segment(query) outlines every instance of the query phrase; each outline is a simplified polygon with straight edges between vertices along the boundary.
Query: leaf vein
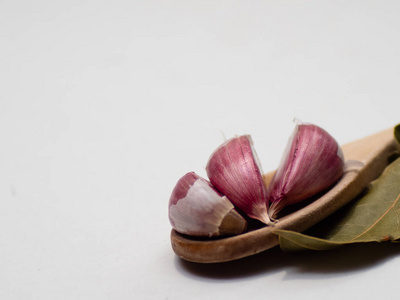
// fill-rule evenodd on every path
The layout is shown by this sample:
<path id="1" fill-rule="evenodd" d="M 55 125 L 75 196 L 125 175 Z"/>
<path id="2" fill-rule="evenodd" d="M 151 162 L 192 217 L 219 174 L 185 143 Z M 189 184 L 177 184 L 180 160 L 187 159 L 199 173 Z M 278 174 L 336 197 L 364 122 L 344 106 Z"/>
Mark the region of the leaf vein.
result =
<path id="1" fill-rule="evenodd" d="M 390 207 L 386 210 L 384 214 L 380 217 L 369 227 L 360 234 L 352 239 L 353 240 L 355 240 L 359 238 L 365 234 L 370 230 L 386 216 L 393 208 L 396 205 L 400 198 L 400 193 Z"/>

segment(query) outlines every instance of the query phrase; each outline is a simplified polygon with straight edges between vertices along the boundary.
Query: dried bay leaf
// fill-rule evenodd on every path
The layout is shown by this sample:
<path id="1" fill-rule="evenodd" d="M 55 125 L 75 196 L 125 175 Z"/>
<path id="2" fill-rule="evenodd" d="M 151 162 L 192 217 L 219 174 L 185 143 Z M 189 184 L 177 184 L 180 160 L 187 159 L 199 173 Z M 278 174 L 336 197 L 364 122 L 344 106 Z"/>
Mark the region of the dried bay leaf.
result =
<path id="1" fill-rule="evenodd" d="M 398 158 L 389 165 L 378 179 L 371 183 L 365 194 L 362 195 L 325 220 L 319 223 L 304 233 L 300 233 L 292 231 L 278 230 L 273 233 L 279 234 L 280 244 L 281 248 L 285 251 L 293 251 L 310 249 L 315 250 L 325 250 L 334 248 L 346 244 L 366 242 L 377 242 L 400 239 L 400 158 Z M 398 126 L 394 133 L 400 137 L 400 127 Z"/>
<path id="2" fill-rule="evenodd" d="M 400 144 L 400 124 L 399 124 L 397 125 L 396 125 L 394 129 L 394 133 L 395 137 Z"/>

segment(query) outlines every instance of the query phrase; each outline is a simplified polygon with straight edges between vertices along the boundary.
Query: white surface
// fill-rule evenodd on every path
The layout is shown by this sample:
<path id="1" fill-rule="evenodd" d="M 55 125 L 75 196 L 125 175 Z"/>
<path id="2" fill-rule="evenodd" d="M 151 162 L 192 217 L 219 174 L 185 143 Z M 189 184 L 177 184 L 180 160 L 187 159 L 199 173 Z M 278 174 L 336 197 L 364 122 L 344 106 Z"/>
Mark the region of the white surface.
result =
<path id="1" fill-rule="evenodd" d="M 205 176 L 204 167 L 211 152 L 226 138 L 243 133 L 251 134 L 265 172 L 276 167 L 292 129 L 294 118 L 316 123 L 326 129 L 342 144 L 399 123 L 400 35 L 400 3 L 396 1 L 73 1 L 2 1 L 0 6 L 0 299 L 211 299 L 283 299 L 347 299 L 351 298 L 370 299 L 389 297 L 398 283 L 400 252 L 398 245 L 374 245 L 346 247 L 335 251 L 286 255 L 277 249 L 234 263 L 218 265 L 195 265 L 183 262 L 173 255 L 169 240 L 170 226 L 167 216 L 167 202 L 176 181 L 189 170 Z"/>

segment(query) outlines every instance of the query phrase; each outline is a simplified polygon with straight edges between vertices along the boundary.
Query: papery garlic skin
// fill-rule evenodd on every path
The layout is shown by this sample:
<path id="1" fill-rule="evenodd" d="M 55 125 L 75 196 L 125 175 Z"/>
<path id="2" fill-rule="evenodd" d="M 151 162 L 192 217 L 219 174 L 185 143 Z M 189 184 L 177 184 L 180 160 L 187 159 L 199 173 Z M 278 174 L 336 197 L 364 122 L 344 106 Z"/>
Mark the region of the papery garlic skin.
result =
<path id="1" fill-rule="evenodd" d="M 176 185 L 171 195 L 169 203 L 169 219 L 172 226 L 175 230 L 181 233 L 194 236 L 214 236 L 222 234 L 238 234 L 244 231 L 246 227 L 246 221 L 234 210 L 234 206 L 225 196 L 221 196 L 211 185 L 208 181 L 202 178 L 193 172 L 189 172 L 180 179 Z M 233 212 L 236 213 L 236 218 L 238 218 L 238 224 L 230 228 L 226 232 L 226 228 L 220 232 L 222 223 L 225 217 Z"/>
<path id="2" fill-rule="evenodd" d="M 268 198 L 271 203 L 269 210 L 269 214 L 272 219 L 286 206 L 297 203 L 313 196 L 327 189 L 337 182 L 343 174 L 344 170 L 344 157 L 341 148 L 335 139 L 323 129 L 315 125 L 306 123 L 298 123 L 289 141 L 279 166 L 269 185 L 267 190 Z"/>
<path id="3" fill-rule="evenodd" d="M 256 153 L 253 147 L 253 143 L 250 135 L 243 135 L 230 139 L 217 148 L 210 157 L 206 167 L 206 171 L 209 179 L 212 184 L 218 191 L 227 196 L 232 203 L 251 218 L 257 219 L 267 224 L 271 223 L 267 210 L 268 203 L 265 184 L 263 180 L 261 167 Z"/>

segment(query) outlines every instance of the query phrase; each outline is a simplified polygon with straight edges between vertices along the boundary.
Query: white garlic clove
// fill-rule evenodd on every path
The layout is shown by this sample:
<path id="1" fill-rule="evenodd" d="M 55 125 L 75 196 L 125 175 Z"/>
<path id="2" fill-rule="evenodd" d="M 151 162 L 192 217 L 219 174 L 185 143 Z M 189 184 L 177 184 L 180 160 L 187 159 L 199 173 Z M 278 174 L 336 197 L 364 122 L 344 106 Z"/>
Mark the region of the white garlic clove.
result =
<path id="1" fill-rule="evenodd" d="M 277 215 L 285 206 L 294 204 L 300 202 L 326 190 L 335 184 L 342 177 L 344 170 L 344 158 L 341 148 L 333 137 L 323 129 L 313 124 L 302 123 L 298 123 L 289 141 L 279 166 L 268 187 L 268 198 L 271 204 L 269 211 L 270 218 L 274 219 Z"/>
<path id="2" fill-rule="evenodd" d="M 175 230 L 181 233 L 194 236 L 205 236 L 232 235 L 239 234 L 245 231 L 247 224 L 246 220 L 235 210 L 233 205 L 225 196 L 221 196 L 212 186 L 208 181 L 193 172 L 189 172 L 182 177 L 177 183 L 171 195 L 169 202 L 169 219 L 172 226 Z"/>
<path id="3" fill-rule="evenodd" d="M 254 149 L 252 139 L 248 134 L 230 139 L 217 148 L 210 157 L 206 167 L 207 174 L 212 184 L 218 191 L 227 196 L 232 203 L 251 218 L 257 219 L 266 224 L 271 224 L 267 211 L 268 201 L 266 195 L 266 188 L 263 180 L 261 167 Z"/>

